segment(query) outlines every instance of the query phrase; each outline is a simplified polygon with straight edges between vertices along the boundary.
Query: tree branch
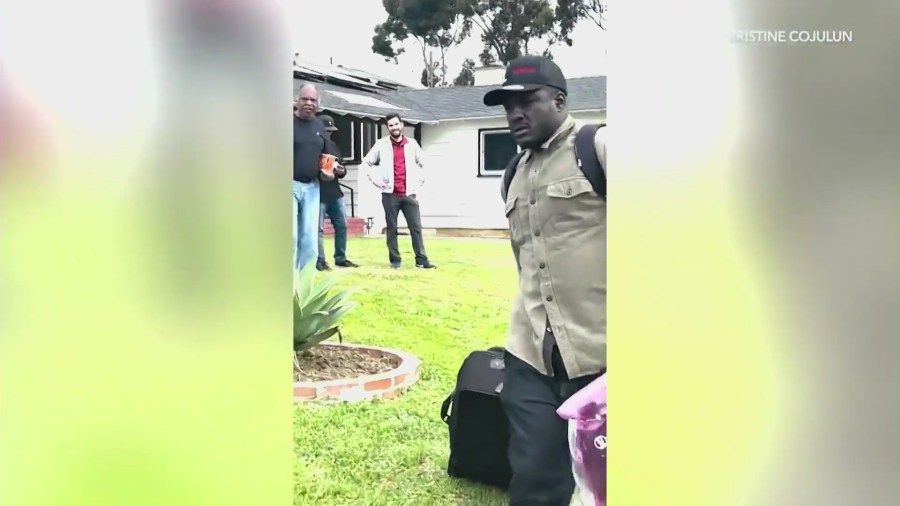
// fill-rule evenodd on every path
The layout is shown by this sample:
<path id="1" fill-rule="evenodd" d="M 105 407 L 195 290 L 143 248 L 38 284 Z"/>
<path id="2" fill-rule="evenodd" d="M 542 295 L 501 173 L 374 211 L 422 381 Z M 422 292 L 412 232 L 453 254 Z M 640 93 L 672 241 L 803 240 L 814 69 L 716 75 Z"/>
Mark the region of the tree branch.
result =
<path id="1" fill-rule="evenodd" d="M 607 5 L 599 0 L 590 0 L 590 5 L 586 15 L 590 19 L 599 27 L 605 30 L 606 28 L 604 25 L 605 19 L 604 15 L 607 10 Z"/>

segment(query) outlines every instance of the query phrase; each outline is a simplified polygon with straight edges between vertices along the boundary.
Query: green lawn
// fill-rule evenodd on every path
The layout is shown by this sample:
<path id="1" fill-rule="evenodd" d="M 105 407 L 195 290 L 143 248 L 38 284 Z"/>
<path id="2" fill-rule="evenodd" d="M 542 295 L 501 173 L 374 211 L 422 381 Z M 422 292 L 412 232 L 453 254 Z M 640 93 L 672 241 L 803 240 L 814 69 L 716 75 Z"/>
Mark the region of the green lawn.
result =
<path id="1" fill-rule="evenodd" d="M 399 237 L 404 264 L 400 270 L 390 270 L 383 238 L 350 238 L 348 257 L 362 266 L 357 269 L 335 269 L 339 287 L 356 286 L 361 290 L 354 296 L 361 304 L 343 320 L 342 331 L 346 341 L 399 348 L 412 352 L 422 360 L 421 379 L 399 398 L 328 406 L 296 405 L 294 420 L 296 462 L 294 472 L 295 505 L 423 506 L 464 504 L 482 506 L 506 504 L 504 495 L 488 488 L 450 479 L 446 473 L 448 446 L 446 425 L 439 419 L 440 404 L 452 389 L 461 362 L 470 351 L 503 344 L 509 306 L 516 285 L 514 261 L 507 240 L 451 239 L 425 239 L 428 253 L 438 270 L 414 269 L 414 260 L 408 235 Z M 333 246 L 328 239 L 325 246 L 330 255 Z"/>

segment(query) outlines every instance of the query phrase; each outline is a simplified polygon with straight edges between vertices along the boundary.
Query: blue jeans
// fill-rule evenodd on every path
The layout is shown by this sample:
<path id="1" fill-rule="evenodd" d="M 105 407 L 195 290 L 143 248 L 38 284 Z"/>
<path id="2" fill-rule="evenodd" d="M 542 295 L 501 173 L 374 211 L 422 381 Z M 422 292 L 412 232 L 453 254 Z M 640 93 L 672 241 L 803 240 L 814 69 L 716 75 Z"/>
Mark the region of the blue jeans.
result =
<path id="1" fill-rule="evenodd" d="M 330 218 L 334 231 L 334 262 L 338 264 L 346 261 L 347 230 L 347 226 L 343 202 L 343 196 L 332 202 L 321 204 L 319 220 L 318 251 L 318 261 L 323 263 L 326 259 L 324 248 L 324 220 L 326 215 Z"/>
<path id="2" fill-rule="evenodd" d="M 302 269 L 305 264 L 316 257 L 316 241 L 313 240 L 317 233 L 320 205 L 320 190 L 318 180 L 310 183 L 304 183 L 293 181 L 293 214 L 294 246 L 294 269 Z"/>

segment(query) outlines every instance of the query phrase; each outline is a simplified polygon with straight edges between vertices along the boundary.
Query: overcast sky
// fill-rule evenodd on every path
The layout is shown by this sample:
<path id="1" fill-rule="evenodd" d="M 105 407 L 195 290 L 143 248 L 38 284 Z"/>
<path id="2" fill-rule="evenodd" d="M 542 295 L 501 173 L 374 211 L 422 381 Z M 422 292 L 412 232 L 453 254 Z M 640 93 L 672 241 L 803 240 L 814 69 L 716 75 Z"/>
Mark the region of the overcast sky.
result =
<path id="1" fill-rule="evenodd" d="M 316 63 L 328 63 L 331 57 L 335 65 L 340 64 L 366 71 L 410 85 L 419 85 L 423 64 L 419 44 L 412 39 L 407 40 L 406 51 L 399 59 L 399 64 L 384 61 L 383 57 L 372 53 L 371 48 L 375 25 L 385 21 L 386 15 L 381 0 L 293 0 L 289 3 L 290 23 L 295 51 L 300 53 L 300 59 Z M 572 36 L 574 43 L 572 47 L 563 46 L 554 50 L 554 58 L 568 78 L 606 74 L 606 54 L 608 34 L 590 21 L 586 21 L 577 26 Z M 452 48 L 447 56 L 448 72 L 452 79 L 457 75 L 465 58 L 472 58 L 479 65 L 477 56 L 481 51 L 480 33 L 476 33 L 459 46 Z"/>

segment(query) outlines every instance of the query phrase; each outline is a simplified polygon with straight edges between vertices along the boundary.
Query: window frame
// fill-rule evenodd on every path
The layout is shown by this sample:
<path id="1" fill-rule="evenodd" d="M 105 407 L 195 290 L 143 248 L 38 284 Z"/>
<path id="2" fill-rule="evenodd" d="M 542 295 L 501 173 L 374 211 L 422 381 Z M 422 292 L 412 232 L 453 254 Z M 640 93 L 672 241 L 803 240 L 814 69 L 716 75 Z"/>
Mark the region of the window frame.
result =
<path id="1" fill-rule="evenodd" d="M 344 163 L 348 165 L 361 163 L 362 153 L 361 154 L 364 131 L 364 123 L 361 119 L 348 115 L 340 115 L 341 118 L 349 122 L 350 148 L 349 153 L 342 153 L 344 157 Z M 335 115 L 335 122 L 339 121 Z"/>
<path id="2" fill-rule="evenodd" d="M 482 178 L 499 178 L 503 176 L 505 170 L 487 171 L 484 169 L 485 155 L 485 149 L 486 145 L 485 138 L 489 135 L 502 134 L 511 135 L 511 130 L 507 127 L 497 127 L 493 128 L 484 128 L 478 129 L 478 158 L 477 177 Z M 517 150 L 516 153 L 520 153 L 522 150 L 521 146 L 516 145 Z"/>
<path id="3" fill-rule="evenodd" d="M 361 157 L 366 155 L 371 150 L 378 138 L 380 129 L 378 123 L 371 120 L 365 120 L 360 122 L 361 124 L 361 138 L 362 140 L 360 153 Z M 361 164 L 361 159 L 357 162 Z"/>

